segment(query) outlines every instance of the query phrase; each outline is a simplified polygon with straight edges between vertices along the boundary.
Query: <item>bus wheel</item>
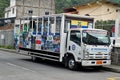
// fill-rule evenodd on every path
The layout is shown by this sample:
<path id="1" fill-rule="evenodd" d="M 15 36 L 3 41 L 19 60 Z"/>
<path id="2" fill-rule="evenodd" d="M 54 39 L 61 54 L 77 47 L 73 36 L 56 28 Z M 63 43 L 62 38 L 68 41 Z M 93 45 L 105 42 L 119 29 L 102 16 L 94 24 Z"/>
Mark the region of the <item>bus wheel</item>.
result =
<path id="1" fill-rule="evenodd" d="M 77 70 L 77 65 L 78 67 L 77 63 L 76 63 L 74 58 L 73 57 L 69 57 L 67 63 L 67 67 L 71 70 Z"/>

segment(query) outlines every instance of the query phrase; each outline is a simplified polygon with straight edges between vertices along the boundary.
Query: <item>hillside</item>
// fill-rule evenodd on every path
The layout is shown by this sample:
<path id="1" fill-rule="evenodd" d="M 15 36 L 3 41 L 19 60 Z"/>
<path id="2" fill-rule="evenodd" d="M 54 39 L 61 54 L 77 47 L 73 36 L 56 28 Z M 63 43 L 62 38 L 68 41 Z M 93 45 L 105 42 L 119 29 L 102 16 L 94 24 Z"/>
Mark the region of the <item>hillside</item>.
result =
<path id="1" fill-rule="evenodd" d="M 55 0 L 56 2 L 56 12 L 59 13 L 63 11 L 63 9 L 76 5 L 78 5 L 83 4 L 87 2 L 95 1 L 97 0 Z"/>
<path id="2" fill-rule="evenodd" d="M 95 1 L 99 1 L 97 0 L 55 0 L 56 2 L 56 13 L 59 13 L 63 11 L 63 9 L 68 8 L 72 6 L 83 4 Z M 119 3 L 120 5 L 120 0 L 107 0 L 114 3 Z"/>

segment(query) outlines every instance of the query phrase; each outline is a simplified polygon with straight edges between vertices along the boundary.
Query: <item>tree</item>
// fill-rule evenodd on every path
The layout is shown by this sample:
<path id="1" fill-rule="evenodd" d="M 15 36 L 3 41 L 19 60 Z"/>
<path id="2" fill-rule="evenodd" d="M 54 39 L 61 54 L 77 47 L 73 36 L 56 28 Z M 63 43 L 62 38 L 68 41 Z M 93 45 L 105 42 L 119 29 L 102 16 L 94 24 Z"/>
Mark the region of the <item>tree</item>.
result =
<path id="1" fill-rule="evenodd" d="M 59 13 L 63 12 L 63 9 L 72 7 L 78 5 L 87 3 L 93 1 L 97 1 L 95 0 L 55 0 L 56 4 L 56 13 Z"/>
<path id="2" fill-rule="evenodd" d="M 8 1 L 10 0 L 0 0 L 0 17 L 4 17 L 5 12 L 5 8 L 8 7 L 10 2 Z"/>
<path id="3" fill-rule="evenodd" d="M 97 0 L 55 0 L 56 6 L 56 13 L 60 13 L 63 12 L 63 9 L 68 8 L 82 4 L 89 3 L 87 2 L 99 1 Z M 9 6 L 10 2 L 10 0 L 0 0 L 0 17 L 4 17 L 5 9 L 5 8 Z M 120 5 L 120 0 L 107 0 L 115 3 L 119 3 Z"/>

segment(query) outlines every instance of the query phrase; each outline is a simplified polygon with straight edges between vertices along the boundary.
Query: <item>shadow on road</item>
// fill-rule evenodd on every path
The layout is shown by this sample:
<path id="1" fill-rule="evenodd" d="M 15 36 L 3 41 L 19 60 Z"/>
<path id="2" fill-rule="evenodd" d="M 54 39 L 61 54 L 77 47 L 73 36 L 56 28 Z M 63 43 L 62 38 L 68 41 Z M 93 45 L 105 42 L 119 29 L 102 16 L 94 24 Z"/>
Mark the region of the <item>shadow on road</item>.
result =
<path id="1" fill-rule="evenodd" d="M 47 66 L 54 67 L 55 68 L 66 69 L 67 71 L 67 68 L 65 68 L 64 64 L 63 64 L 59 62 L 52 61 L 48 60 L 42 60 L 40 59 L 36 61 L 32 61 L 31 59 L 19 59 L 21 60 L 33 63 L 40 64 Z M 79 68 L 75 71 L 80 72 L 78 71 L 82 72 L 86 73 L 87 71 L 87 73 L 91 72 L 89 73 L 94 72 L 92 73 L 96 72 L 94 73 L 99 72 L 105 72 L 101 69 L 97 70 L 99 69 L 95 69 L 91 67 L 83 67 L 79 66 Z M 68 68 L 68 70 L 69 70 L 69 69 Z"/>

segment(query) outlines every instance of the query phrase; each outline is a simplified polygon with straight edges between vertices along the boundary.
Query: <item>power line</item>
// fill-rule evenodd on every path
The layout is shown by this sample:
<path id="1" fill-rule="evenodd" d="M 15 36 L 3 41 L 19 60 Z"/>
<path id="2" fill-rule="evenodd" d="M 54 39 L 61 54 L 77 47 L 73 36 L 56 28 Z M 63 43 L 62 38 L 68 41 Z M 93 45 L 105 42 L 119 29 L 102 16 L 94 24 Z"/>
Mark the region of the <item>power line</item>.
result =
<path id="1" fill-rule="evenodd" d="M 88 14 L 92 13 L 98 9 L 99 7 L 100 9 L 99 5 L 98 7 L 88 13 Z"/>
<path id="2" fill-rule="evenodd" d="M 114 11 L 106 13 L 102 14 L 92 15 L 89 16 L 102 16 L 112 14 Z"/>

